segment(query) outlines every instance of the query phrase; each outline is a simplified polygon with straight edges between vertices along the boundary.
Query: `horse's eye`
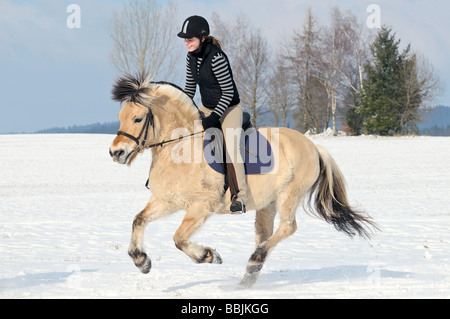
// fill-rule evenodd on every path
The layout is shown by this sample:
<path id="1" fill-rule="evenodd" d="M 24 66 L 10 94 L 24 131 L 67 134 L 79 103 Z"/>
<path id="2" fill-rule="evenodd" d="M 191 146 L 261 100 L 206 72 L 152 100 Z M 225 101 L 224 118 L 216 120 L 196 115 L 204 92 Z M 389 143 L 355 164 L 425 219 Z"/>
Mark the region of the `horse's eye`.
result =
<path id="1" fill-rule="evenodd" d="M 143 119 L 144 118 L 135 118 L 134 123 L 141 123 Z"/>

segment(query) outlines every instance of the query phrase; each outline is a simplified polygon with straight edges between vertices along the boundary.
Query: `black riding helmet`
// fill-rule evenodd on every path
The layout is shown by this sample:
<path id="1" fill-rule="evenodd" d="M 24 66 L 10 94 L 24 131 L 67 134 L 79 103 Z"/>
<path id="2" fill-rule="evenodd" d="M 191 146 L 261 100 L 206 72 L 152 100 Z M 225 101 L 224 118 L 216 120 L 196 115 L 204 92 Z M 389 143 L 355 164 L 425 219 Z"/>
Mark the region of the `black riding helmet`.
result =
<path id="1" fill-rule="evenodd" d="M 195 16 L 190 17 L 185 20 L 182 26 L 182 30 L 177 34 L 178 37 L 183 38 L 190 38 L 197 37 L 201 39 L 202 39 L 203 36 L 208 36 L 210 32 L 209 25 L 206 19 L 200 16 Z"/>

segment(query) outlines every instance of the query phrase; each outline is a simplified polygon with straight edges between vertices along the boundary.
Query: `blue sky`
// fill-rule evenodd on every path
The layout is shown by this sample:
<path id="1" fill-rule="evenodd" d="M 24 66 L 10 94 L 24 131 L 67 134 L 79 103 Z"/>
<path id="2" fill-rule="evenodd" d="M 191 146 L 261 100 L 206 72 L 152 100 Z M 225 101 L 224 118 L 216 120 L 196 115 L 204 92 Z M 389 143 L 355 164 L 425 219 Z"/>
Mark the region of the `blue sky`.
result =
<path id="1" fill-rule="evenodd" d="M 15 132 L 31 132 L 45 128 L 115 121 L 120 107 L 110 99 L 111 85 L 117 75 L 109 59 L 112 47 L 107 29 L 113 11 L 121 8 L 126 0 L 0 0 L 0 133 Z M 321 25 L 328 23 L 329 7 L 337 5 L 344 10 L 350 10 L 364 22 L 370 14 L 366 12 L 368 4 L 375 3 L 381 7 L 381 22 L 392 26 L 403 44 L 412 43 L 412 47 L 425 55 L 438 71 L 443 83 L 444 94 L 436 103 L 450 105 L 450 38 L 447 33 L 450 28 L 450 19 L 446 16 L 450 9 L 450 3 L 446 0 L 396 0 L 390 1 L 338 0 L 318 0 L 314 1 L 300 0 L 175 0 L 179 8 L 180 27 L 186 17 L 197 13 L 209 19 L 213 12 L 218 12 L 224 20 L 231 20 L 239 13 L 244 13 L 255 28 L 260 28 L 270 43 L 276 44 L 285 36 L 290 36 L 291 31 L 302 24 L 306 9 L 310 4 Z M 71 14 L 66 12 L 67 5 L 79 4 L 81 11 L 81 29 L 68 29 L 66 19 Z M 183 77 L 185 59 L 181 58 L 177 85 L 184 86 Z M 173 41 L 180 41 L 174 34 Z"/>

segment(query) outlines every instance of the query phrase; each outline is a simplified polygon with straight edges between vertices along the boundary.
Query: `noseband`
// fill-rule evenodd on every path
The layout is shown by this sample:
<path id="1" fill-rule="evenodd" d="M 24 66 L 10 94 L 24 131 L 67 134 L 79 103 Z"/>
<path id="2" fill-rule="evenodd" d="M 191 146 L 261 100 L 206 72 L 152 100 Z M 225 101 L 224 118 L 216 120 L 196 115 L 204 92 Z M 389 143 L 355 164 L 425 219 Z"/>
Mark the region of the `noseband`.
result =
<path id="1" fill-rule="evenodd" d="M 149 109 L 148 113 L 147 113 L 143 128 L 142 129 L 138 137 L 137 138 L 125 132 L 119 130 L 116 135 L 122 135 L 132 140 L 136 143 L 138 147 L 144 147 L 148 136 L 148 132 L 150 124 L 154 127 L 154 120 L 152 111 Z M 144 137 L 142 141 L 141 143 L 140 140 L 143 135 Z"/>

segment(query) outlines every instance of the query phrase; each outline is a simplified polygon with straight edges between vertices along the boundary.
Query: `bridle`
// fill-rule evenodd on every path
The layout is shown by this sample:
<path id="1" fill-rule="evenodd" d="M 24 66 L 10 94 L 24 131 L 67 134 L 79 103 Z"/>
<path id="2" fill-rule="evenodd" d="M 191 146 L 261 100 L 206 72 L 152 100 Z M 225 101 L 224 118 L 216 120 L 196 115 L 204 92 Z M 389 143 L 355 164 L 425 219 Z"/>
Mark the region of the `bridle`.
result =
<path id="1" fill-rule="evenodd" d="M 125 132 L 119 130 L 116 135 L 122 135 L 132 140 L 136 143 L 138 148 L 144 147 L 148 136 L 148 132 L 150 124 L 154 127 L 154 119 L 152 111 L 149 109 L 148 113 L 147 113 L 143 128 L 142 129 L 138 137 L 137 138 Z M 140 138 L 144 135 L 142 142 L 140 142 Z"/>
<path id="2" fill-rule="evenodd" d="M 116 135 L 122 135 L 132 140 L 137 144 L 138 152 L 140 147 L 149 148 L 153 148 L 158 146 L 162 146 L 165 144 L 181 140 L 185 138 L 204 133 L 203 129 L 201 132 L 192 133 L 188 135 L 173 139 L 156 143 L 146 146 L 145 145 L 148 135 L 149 126 L 151 125 L 154 129 L 154 117 L 150 108 L 145 120 L 144 125 L 138 137 L 135 137 L 125 132 L 119 130 Z M 143 140 L 140 142 L 141 136 L 144 136 Z"/>

